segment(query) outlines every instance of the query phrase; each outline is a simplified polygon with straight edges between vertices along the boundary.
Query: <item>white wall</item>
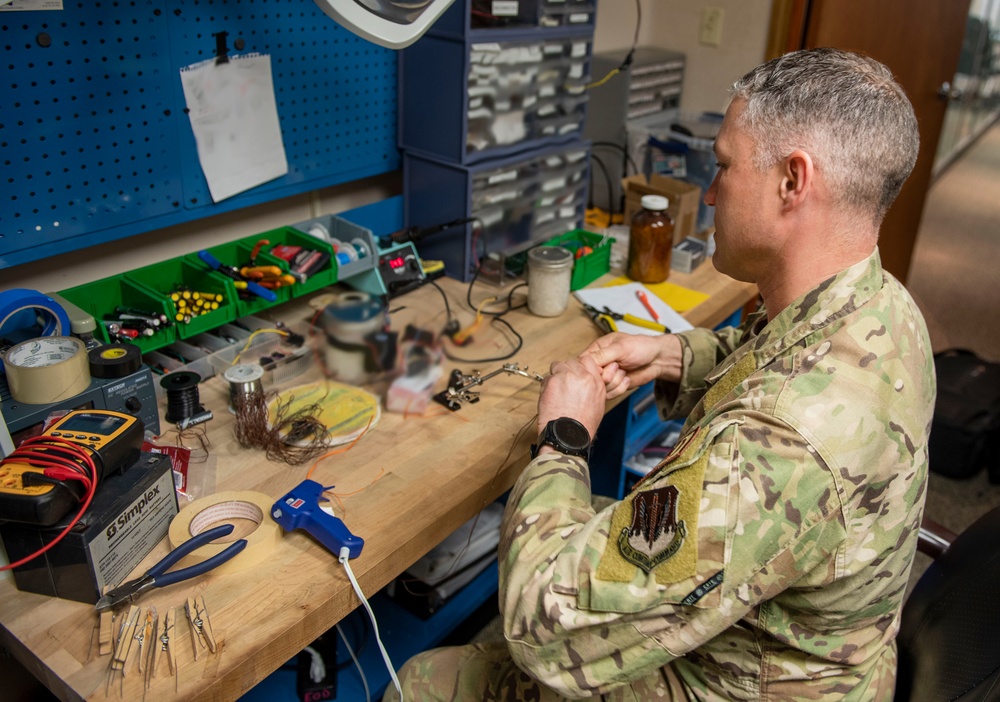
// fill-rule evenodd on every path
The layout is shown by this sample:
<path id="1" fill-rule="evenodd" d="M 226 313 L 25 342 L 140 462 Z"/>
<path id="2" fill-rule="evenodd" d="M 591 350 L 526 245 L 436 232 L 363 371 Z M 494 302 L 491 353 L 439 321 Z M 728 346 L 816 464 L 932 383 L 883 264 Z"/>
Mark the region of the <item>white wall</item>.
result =
<path id="1" fill-rule="evenodd" d="M 60 290 L 322 214 L 337 213 L 401 193 L 400 174 L 394 173 L 279 201 L 180 225 L 0 271 L 0 288 L 24 287 L 44 291 Z M 688 55 L 682 107 L 690 111 L 723 110 L 727 103 L 727 90 L 732 81 L 763 60 L 769 21 L 771 0 L 641 0 L 643 17 L 639 38 L 640 45 L 652 45 L 681 51 Z M 599 0 L 594 48 L 595 52 L 630 47 L 635 27 L 635 0 Z M 698 30 L 702 8 L 707 6 L 721 7 L 725 12 L 721 47 L 699 45 Z"/>
<path id="2" fill-rule="evenodd" d="M 728 103 L 728 89 L 731 83 L 764 60 L 771 13 L 772 0 L 640 0 L 642 9 L 642 23 L 639 36 L 639 44 L 684 52 L 687 59 L 681 107 L 687 112 L 723 111 Z M 632 42 L 636 18 L 635 0 L 598 0 L 597 23 L 594 42 L 594 52 L 628 48 Z M 702 10 L 707 7 L 722 8 L 724 14 L 721 45 L 717 47 L 700 44 L 698 36 Z"/>

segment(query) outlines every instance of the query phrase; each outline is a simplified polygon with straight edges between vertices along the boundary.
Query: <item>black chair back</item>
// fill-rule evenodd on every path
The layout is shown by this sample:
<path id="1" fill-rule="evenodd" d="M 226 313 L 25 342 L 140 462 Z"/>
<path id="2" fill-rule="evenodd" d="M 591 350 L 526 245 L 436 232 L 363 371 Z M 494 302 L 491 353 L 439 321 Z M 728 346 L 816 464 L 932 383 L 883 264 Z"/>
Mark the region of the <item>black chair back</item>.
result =
<path id="1" fill-rule="evenodd" d="M 985 515 L 958 536 L 948 549 L 934 561 L 918 582 L 903 608 L 901 628 L 897 641 L 899 656 L 895 702 L 986 702 L 1000 699 L 1000 506 Z"/>

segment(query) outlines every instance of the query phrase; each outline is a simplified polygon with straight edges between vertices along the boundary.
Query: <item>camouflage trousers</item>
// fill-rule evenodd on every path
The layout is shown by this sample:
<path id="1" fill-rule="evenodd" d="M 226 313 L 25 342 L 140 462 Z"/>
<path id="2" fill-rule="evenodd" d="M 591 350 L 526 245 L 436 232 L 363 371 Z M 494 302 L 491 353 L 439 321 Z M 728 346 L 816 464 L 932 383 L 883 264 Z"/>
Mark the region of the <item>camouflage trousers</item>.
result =
<path id="1" fill-rule="evenodd" d="M 485 643 L 435 649 L 418 654 L 409 660 L 398 673 L 405 702 L 562 702 L 566 699 L 541 684 L 519 669 L 510 656 L 504 643 Z M 640 681 L 630 687 L 617 689 L 599 698 L 609 702 L 687 701 L 688 696 L 668 665 L 655 675 Z M 391 683 L 382 702 L 399 702 L 399 696 Z"/>

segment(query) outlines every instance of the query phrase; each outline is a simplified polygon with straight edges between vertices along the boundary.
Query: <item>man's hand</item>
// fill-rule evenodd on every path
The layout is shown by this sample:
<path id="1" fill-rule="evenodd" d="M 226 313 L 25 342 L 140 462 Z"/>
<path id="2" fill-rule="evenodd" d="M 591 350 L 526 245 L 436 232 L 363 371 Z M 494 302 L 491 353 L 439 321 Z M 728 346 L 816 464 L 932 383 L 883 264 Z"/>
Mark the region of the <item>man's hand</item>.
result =
<path id="1" fill-rule="evenodd" d="M 606 400 L 605 383 L 601 374 L 601 369 L 590 356 L 555 362 L 551 365 L 550 374 L 543 381 L 538 406 L 538 433 L 542 431 L 549 421 L 562 417 L 569 417 L 577 420 L 585 427 L 593 439 L 604 415 Z"/>
<path id="2" fill-rule="evenodd" d="M 637 387 L 657 379 L 675 382 L 680 380 L 682 365 L 682 347 L 679 339 L 671 334 L 660 336 L 634 335 L 617 332 L 602 336 L 585 349 L 580 358 L 590 357 L 600 368 L 608 399 L 613 399 L 623 394 L 630 388 Z"/>

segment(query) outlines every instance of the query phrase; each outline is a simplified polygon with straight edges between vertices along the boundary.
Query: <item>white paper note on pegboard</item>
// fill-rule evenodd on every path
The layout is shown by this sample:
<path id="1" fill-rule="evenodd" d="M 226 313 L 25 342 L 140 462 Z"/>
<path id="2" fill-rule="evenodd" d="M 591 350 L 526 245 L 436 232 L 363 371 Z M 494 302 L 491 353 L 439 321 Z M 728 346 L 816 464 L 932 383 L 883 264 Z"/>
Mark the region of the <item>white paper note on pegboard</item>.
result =
<path id="1" fill-rule="evenodd" d="M 223 63 L 212 59 L 183 68 L 180 73 L 190 120 L 196 141 L 199 160 L 213 200 L 217 202 L 284 175 L 289 171 L 279 123 L 272 78 L 270 57 L 261 53 L 231 57 Z"/>

